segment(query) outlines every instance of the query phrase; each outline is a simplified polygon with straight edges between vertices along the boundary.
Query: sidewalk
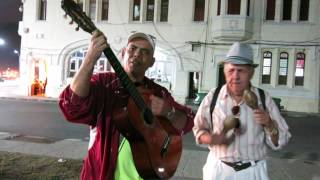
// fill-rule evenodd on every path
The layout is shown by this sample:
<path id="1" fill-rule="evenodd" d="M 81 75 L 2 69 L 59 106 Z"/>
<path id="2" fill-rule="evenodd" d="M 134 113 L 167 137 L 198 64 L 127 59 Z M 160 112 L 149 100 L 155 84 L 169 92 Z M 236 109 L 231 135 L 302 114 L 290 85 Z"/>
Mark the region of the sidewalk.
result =
<path id="1" fill-rule="evenodd" d="M 88 142 L 77 140 L 67 139 L 50 143 L 38 141 L 39 142 L 31 142 L 18 140 L 14 140 L 15 138 L 14 134 L 4 133 L 0 133 L 0 151 L 15 152 L 38 155 L 42 155 L 60 158 L 63 159 L 83 159 L 87 152 Z M 287 159 L 283 157 L 276 158 L 274 157 L 268 156 L 267 160 L 269 169 L 270 179 L 275 180 L 316 180 L 320 179 L 320 163 L 312 161 L 298 160 L 302 157 L 295 159 Z M 171 180 L 200 180 L 202 177 L 202 167 L 205 162 L 208 151 L 204 149 L 204 151 L 198 150 L 184 149 L 182 155 L 178 168 L 175 175 Z M 36 137 L 29 137 L 29 141 L 33 138 L 38 138 Z"/>

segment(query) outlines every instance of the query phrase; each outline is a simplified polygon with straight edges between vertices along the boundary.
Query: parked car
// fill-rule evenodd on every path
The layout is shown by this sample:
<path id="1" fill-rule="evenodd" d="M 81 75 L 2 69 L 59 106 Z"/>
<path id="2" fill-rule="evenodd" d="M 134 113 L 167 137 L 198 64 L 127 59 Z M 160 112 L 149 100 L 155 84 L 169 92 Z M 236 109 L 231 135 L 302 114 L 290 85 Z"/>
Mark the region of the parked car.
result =
<path id="1" fill-rule="evenodd" d="M 196 93 L 196 97 L 193 102 L 195 105 L 200 105 L 200 104 L 205 96 L 208 94 L 206 93 Z"/>
<path id="2" fill-rule="evenodd" d="M 0 78 L 0 82 L 4 82 L 4 80 L 1 76 Z"/>

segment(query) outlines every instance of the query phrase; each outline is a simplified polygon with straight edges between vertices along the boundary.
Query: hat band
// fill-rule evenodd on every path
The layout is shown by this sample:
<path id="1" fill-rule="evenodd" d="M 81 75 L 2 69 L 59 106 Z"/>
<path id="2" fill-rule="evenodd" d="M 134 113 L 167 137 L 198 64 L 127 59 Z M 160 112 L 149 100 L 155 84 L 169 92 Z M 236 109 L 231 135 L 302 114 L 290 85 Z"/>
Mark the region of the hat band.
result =
<path id="1" fill-rule="evenodd" d="M 239 64 L 253 64 L 253 61 L 250 59 L 238 56 L 230 56 L 226 58 L 226 62 L 233 62 Z"/>

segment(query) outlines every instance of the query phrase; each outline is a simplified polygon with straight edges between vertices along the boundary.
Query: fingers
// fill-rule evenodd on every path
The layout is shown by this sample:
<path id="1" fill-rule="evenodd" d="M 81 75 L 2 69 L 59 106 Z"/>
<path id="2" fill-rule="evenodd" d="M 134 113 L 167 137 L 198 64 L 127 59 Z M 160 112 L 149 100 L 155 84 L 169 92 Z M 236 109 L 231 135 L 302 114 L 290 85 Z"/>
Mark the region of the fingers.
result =
<path id="1" fill-rule="evenodd" d="M 96 50 L 101 51 L 103 50 L 107 47 L 108 47 L 107 39 L 101 31 L 97 30 L 95 32 L 94 30 L 91 40 L 91 42 L 93 46 L 93 48 L 98 49 Z"/>
<path id="2" fill-rule="evenodd" d="M 164 105 L 163 104 L 163 100 L 153 95 L 150 95 L 151 106 L 152 112 L 156 115 L 162 115 L 162 111 L 164 110 L 162 110 Z"/>
<path id="3" fill-rule="evenodd" d="M 270 119 L 269 114 L 265 111 L 260 109 L 256 109 L 255 111 L 254 109 L 254 118 L 256 122 L 263 125 L 267 125 L 269 123 Z"/>
<path id="4" fill-rule="evenodd" d="M 97 30 L 95 30 L 92 34 L 92 38 L 96 38 L 100 36 L 104 36 L 105 37 L 103 33 L 101 31 Z"/>
<path id="5" fill-rule="evenodd" d="M 89 45 L 89 48 L 87 53 L 88 61 L 91 61 L 93 64 L 96 63 L 96 62 L 101 55 L 102 52 L 108 47 L 107 40 L 107 39 L 101 31 L 97 30 L 95 30 L 92 34 L 91 41 Z"/>
<path id="6" fill-rule="evenodd" d="M 199 137 L 199 143 L 202 144 L 208 144 L 209 145 L 214 144 L 213 140 L 213 136 L 207 132 L 203 134 Z"/>
<path id="7" fill-rule="evenodd" d="M 150 98 L 151 104 L 151 108 L 152 112 L 156 115 L 166 116 L 166 114 L 170 111 L 172 107 L 164 100 L 163 99 L 153 95 L 150 95 L 149 100 Z"/>
<path id="8" fill-rule="evenodd" d="M 226 144 L 228 142 L 228 138 L 227 138 L 225 133 L 218 133 L 220 134 L 215 133 L 213 135 L 212 133 L 211 140 L 211 144 L 215 145 L 222 144 Z"/>

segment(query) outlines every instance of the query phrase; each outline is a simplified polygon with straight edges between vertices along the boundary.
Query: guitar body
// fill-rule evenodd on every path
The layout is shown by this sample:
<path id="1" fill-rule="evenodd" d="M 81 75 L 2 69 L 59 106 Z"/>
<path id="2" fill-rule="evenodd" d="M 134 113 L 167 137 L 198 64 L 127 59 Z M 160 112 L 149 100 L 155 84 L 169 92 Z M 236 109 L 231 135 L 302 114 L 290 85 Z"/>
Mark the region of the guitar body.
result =
<path id="1" fill-rule="evenodd" d="M 173 176 L 180 160 L 182 148 L 182 140 L 180 135 L 166 118 L 158 116 L 153 116 L 153 121 L 149 124 L 145 118 L 146 118 L 143 112 L 139 109 L 131 98 L 129 98 L 127 107 L 114 112 L 115 123 L 123 136 L 129 141 L 131 148 L 135 165 L 140 176 L 147 179 L 149 178 L 164 179 Z M 149 98 L 150 92 L 144 90 L 141 95 L 147 104 L 150 105 Z"/>

